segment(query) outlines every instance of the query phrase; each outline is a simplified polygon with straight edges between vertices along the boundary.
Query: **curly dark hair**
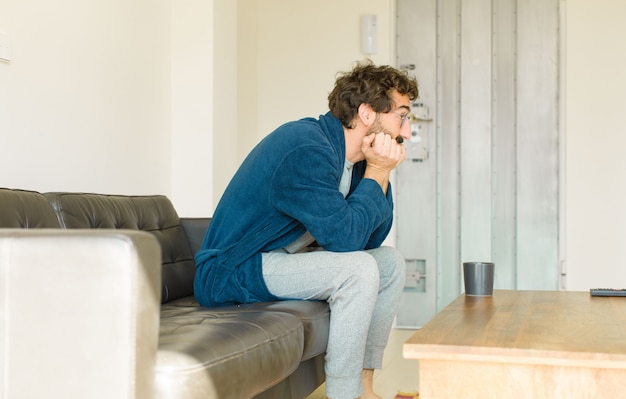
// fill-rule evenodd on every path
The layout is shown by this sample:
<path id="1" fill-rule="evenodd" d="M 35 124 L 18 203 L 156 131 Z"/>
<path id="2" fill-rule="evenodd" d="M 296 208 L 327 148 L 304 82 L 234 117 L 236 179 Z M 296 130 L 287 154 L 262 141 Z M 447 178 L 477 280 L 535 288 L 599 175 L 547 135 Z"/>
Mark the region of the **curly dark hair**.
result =
<path id="1" fill-rule="evenodd" d="M 330 112 L 339 119 L 344 127 L 351 128 L 360 105 L 364 103 L 370 105 L 374 111 L 383 113 L 391 111 L 394 105 L 390 94 L 394 90 L 403 95 L 408 95 L 411 101 L 417 99 L 419 94 L 416 79 L 409 76 L 407 72 L 398 70 L 390 66 L 375 66 L 371 60 L 367 60 L 356 65 L 352 71 L 339 73 L 334 88 L 328 97 Z"/>

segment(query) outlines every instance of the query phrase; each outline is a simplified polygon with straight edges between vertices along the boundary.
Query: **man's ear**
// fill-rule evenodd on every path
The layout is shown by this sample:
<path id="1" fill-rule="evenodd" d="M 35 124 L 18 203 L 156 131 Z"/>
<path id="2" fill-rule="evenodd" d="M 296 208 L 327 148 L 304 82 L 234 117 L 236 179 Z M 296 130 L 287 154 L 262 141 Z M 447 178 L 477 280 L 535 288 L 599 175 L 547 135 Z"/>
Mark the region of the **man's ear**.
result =
<path id="1" fill-rule="evenodd" d="M 376 118 L 376 113 L 369 104 L 363 103 L 359 105 L 357 114 L 359 118 L 364 125 L 368 127 L 372 125 Z"/>

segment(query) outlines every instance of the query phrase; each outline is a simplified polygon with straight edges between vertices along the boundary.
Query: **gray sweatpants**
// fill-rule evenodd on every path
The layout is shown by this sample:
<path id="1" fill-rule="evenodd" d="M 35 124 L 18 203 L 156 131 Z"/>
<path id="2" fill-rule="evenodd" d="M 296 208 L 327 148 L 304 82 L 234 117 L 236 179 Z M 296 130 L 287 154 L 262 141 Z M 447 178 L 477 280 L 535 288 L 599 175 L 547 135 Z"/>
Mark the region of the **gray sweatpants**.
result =
<path id="1" fill-rule="evenodd" d="M 373 250 L 343 253 L 324 251 L 318 251 L 290 254 L 280 251 L 264 253 L 262 266 L 264 279 L 269 290 L 272 294 L 285 299 L 326 300 L 330 307 L 330 327 L 325 366 L 326 378 L 326 395 L 333 399 L 353 399 L 362 395 L 361 369 L 381 369 L 383 354 L 397 309 L 399 299 L 404 286 L 405 272 L 404 258 L 392 247 L 381 247 Z"/>

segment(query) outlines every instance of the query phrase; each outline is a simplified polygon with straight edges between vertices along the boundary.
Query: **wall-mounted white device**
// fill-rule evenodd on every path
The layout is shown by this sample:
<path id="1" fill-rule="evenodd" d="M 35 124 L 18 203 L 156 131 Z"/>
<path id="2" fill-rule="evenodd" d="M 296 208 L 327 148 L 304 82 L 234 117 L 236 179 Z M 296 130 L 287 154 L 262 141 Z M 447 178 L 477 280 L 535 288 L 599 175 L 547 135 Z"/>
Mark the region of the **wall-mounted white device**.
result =
<path id="1" fill-rule="evenodd" d="M 375 54 L 377 51 L 377 19 L 376 15 L 361 15 L 361 52 L 365 54 Z"/>

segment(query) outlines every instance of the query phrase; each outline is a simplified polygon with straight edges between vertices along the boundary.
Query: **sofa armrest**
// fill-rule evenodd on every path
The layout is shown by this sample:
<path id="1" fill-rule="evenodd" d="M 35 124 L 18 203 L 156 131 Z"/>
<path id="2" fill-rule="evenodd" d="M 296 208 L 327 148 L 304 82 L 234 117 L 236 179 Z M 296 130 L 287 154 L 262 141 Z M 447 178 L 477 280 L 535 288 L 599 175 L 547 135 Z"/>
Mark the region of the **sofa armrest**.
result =
<path id="1" fill-rule="evenodd" d="M 157 240 L 148 232 L 117 230 L 0 229 L 0 390 L 6 399 L 21 398 L 54 397 L 70 399 L 99 398 L 150 398 L 152 394 L 158 337 L 161 284 L 161 252 Z"/>
<path id="2" fill-rule="evenodd" d="M 195 255 L 201 247 L 207 230 L 211 220 L 211 218 L 182 218 L 180 219 L 191 249 L 193 255 Z"/>

